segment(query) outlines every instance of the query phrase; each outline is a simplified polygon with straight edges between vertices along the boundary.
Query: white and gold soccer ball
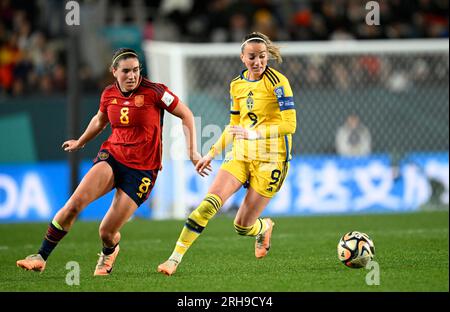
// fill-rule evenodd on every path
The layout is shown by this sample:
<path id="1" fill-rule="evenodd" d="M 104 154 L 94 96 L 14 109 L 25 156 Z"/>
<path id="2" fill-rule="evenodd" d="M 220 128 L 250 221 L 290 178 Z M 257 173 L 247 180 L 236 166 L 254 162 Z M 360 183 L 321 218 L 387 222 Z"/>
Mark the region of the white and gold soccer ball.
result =
<path id="1" fill-rule="evenodd" d="M 338 257 L 341 262 L 346 266 L 352 268 L 360 268 L 365 267 L 368 262 L 373 259 L 375 253 L 375 249 L 374 244 L 370 237 L 366 234 L 362 232 L 355 231 L 351 231 L 342 236 L 338 244 L 337 249 Z"/>

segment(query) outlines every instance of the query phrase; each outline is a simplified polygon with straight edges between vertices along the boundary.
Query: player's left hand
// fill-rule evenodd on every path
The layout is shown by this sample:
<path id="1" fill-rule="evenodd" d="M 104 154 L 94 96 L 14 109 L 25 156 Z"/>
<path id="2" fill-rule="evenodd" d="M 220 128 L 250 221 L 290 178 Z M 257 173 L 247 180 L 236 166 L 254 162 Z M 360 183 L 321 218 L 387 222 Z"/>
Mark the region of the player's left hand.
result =
<path id="1" fill-rule="evenodd" d="M 251 140 L 255 140 L 260 138 L 260 136 L 259 132 L 255 130 L 251 130 L 244 128 L 240 126 L 230 126 L 229 129 L 229 133 L 235 136 L 236 139 L 242 139 Z"/>
<path id="2" fill-rule="evenodd" d="M 206 157 L 202 157 L 200 153 L 196 152 L 195 152 L 191 160 L 196 170 L 200 176 L 205 177 L 203 176 L 208 176 L 211 171 L 212 173 L 212 169 L 211 164 L 210 165 L 211 160 L 207 161 Z"/>

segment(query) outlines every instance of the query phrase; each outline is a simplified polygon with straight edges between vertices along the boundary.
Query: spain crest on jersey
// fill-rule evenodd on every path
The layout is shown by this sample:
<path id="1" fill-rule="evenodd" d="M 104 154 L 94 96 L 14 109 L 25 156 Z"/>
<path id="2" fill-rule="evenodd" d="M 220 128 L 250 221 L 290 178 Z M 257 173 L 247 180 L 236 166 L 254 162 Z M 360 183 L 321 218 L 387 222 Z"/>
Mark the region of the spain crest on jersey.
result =
<path id="1" fill-rule="evenodd" d="M 140 107 L 144 105 L 144 95 L 136 95 L 135 98 L 135 105 L 136 107 Z"/>
<path id="2" fill-rule="evenodd" d="M 251 112 L 254 106 L 254 101 L 252 97 L 253 96 L 253 92 L 251 90 L 248 94 L 248 96 L 246 102 L 247 109 Z"/>

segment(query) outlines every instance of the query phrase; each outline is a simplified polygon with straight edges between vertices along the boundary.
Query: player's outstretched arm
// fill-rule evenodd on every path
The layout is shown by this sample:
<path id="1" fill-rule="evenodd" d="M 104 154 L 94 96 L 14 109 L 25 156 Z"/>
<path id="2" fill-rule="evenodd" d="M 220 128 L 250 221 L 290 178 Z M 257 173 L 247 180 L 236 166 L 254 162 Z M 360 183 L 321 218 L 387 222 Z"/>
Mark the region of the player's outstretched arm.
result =
<path id="1" fill-rule="evenodd" d="M 63 151 L 72 152 L 81 149 L 85 146 L 86 143 L 90 141 L 103 131 L 109 122 L 106 114 L 105 114 L 100 111 L 98 111 L 96 115 L 92 118 L 89 124 L 84 132 L 79 139 L 73 139 L 65 141 L 62 145 Z"/>
<path id="2" fill-rule="evenodd" d="M 289 134 L 294 134 L 296 129 L 296 113 L 294 108 L 289 110 L 283 111 L 281 113 L 282 121 L 277 125 L 273 125 L 260 128 L 263 130 L 254 130 L 245 128 L 239 125 L 232 125 L 229 129 L 229 133 L 233 135 L 237 139 L 254 140 L 267 138 L 280 137 Z"/>

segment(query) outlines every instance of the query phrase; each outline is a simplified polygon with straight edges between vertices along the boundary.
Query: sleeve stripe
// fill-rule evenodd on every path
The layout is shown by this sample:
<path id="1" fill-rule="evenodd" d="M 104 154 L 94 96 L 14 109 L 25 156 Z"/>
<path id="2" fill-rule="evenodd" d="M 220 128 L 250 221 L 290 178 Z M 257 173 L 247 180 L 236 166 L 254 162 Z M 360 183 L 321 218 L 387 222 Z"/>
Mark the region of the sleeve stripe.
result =
<path id="1" fill-rule="evenodd" d="M 272 79 L 271 76 L 266 72 L 265 74 L 266 76 L 274 87 L 276 84 L 274 80 L 273 81 L 273 77 Z"/>
<path id="2" fill-rule="evenodd" d="M 162 94 L 164 92 L 164 88 L 160 86 L 155 83 L 153 83 L 145 79 L 143 79 L 141 85 L 145 87 L 149 88 L 153 90 L 157 93 L 159 94 L 160 93 Z"/>
<path id="3" fill-rule="evenodd" d="M 160 89 L 153 85 L 154 86 L 148 86 L 148 88 L 152 89 L 158 96 L 162 96 L 163 92 L 160 90 L 162 89 Z"/>
<path id="4" fill-rule="evenodd" d="M 231 109 L 230 114 L 235 115 L 239 115 L 240 113 L 240 111 L 232 111 Z"/>
<path id="5" fill-rule="evenodd" d="M 157 93 L 159 94 L 163 94 L 164 93 L 164 89 L 163 87 L 151 82 L 143 81 L 142 85 L 153 90 Z"/>
<path id="6" fill-rule="evenodd" d="M 166 91 L 165 90 L 162 86 L 156 85 L 155 86 L 159 91 L 160 89 L 160 93 L 162 94 Z"/>
<path id="7" fill-rule="evenodd" d="M 280 80 L 276 74 L 269 68 L 267 68 L 268 75 L 269 73 L 276 82 L 277 83 L 281 82 L 280 81 Z"/>

